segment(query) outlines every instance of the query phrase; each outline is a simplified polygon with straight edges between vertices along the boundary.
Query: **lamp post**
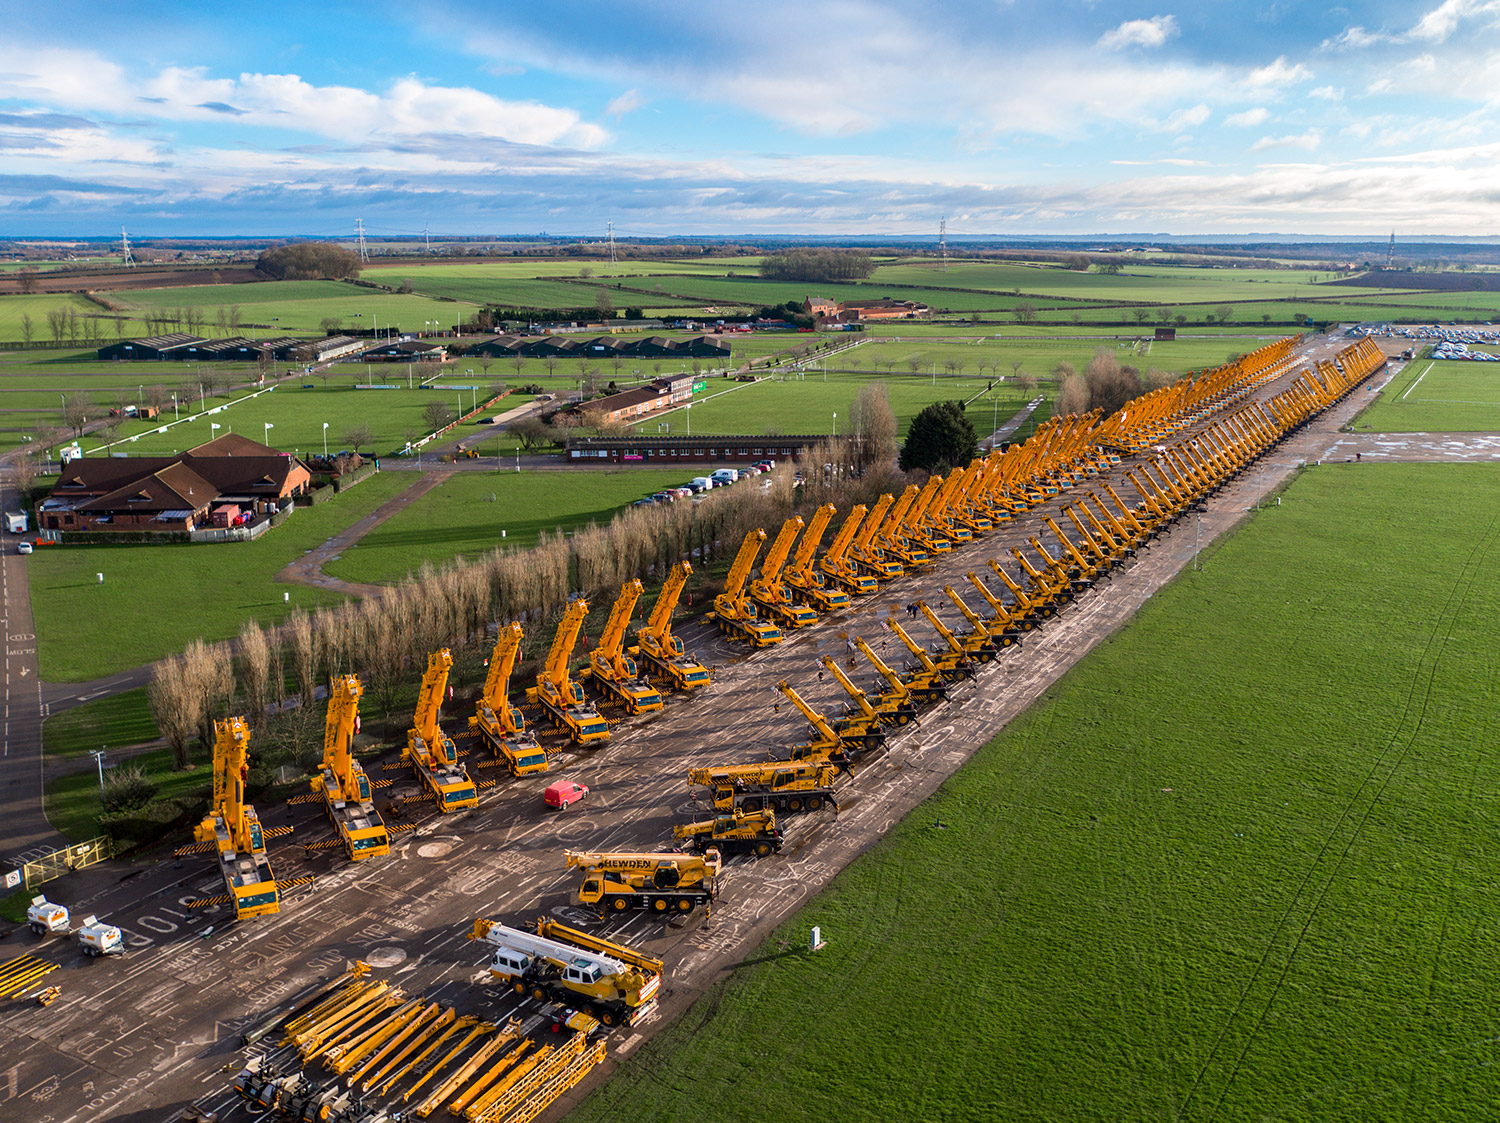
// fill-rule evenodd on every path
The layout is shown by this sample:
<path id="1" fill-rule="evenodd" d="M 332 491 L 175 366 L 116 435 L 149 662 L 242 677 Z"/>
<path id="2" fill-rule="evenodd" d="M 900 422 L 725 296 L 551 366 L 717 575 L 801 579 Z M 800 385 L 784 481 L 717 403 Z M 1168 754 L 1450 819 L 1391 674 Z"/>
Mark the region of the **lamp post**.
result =
<path id="1" fill-rule="evenodd" d="M 102 745 L 100 750 L 95 751 L 91 750 L 90 754 L 95 760 L 98 767 L 99 781 L 102 794 L 104 789 L 103 768 L 103 762 L 108 745 Z"/>
<path id="2" fill-rule="evenodd" d="M 837 434 L 837 414 L 835 411 L 832 416 L 833 416 L 833 437 L 836 438 Z"/>
<path id="3" fill-rule="evenodd" d="M 174 392 L 171 396 L 174 410 L 174 421 L 178 420 L 180 417 L 178 406 L 178 400 L 177 396 Z"/>
<path id="4" fill-rule="evenodd" d="M 323 437 L 323 453 L 325 460 L 327 457 L 327 431 L 329 427 L 329 423 L 326 422 L 322 423 Z"/>

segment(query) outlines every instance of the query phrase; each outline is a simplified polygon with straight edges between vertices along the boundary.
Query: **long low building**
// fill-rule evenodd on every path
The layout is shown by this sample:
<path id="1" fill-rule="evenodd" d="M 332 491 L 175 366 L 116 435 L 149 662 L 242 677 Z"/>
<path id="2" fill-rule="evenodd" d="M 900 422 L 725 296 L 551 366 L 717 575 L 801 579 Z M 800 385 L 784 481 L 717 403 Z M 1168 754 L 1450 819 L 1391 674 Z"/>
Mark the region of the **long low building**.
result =
<path id="1" fill-rule="evenodd" d="M 584 338 L 553 335 L 527 336 L 503 335 L 470 348 L 468 354 L 485 354 L 503 358 L 517 356 L 528 358 L 562 357 L 593 358 L 625 357 L 630 358 L 695 358 L 728 359 L 731 353 L 730 345 L 717 337 L 705 335 L 684 339 L 673 339 L 659 335 L 645 336 L 606 335 Z"/>
<path id="2" fill-rule="evenodd" d="M 762 459 L 801 459 L 806 450 L 828 440 L 827 435 L 751 436 L 707 436 L 703 437 L 634 435 L 621 437 L 580 436 L 567 439 L 564 456 L 573 461 L 607 461 L 612 463 L 670 465 L 753 463 Z"/>

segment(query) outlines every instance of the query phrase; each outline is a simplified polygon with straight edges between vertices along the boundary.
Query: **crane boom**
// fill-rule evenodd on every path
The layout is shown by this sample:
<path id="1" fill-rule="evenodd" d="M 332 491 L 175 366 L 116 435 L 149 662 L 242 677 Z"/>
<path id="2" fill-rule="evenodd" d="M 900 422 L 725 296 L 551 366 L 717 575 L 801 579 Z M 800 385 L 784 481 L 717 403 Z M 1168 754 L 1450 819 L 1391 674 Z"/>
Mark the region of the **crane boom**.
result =
<path id="1" fill-rule="evenodd" d="M 321 771 L 310 780 L 313 791 L 322 794 L 326 810 L 334 824 L 348 857 L 356 861 L 390 853 L 389 836 L 381 817 L 374 807 L 370 780 L 352 752 L 353 740 L 358 728 L 358 701 L 364 691 L 357 675 L 336 676 L 331 682 L 325 726 L 325 746 Z"/>
<path id="2" fill-rule="evenodd" d="M 777 684 L 777 688 L 802 714 L 808 721 L 821 739 L 837 743 L 839 737 L 823 716 L 809 706 L 801 696 L 783 679 Z"/>
<path id="3" fill-rule="evenodd" d="M 439 723 L 439 713 L 452 663 L 451 652 L 445 648 L 431 653 L 420 691 L 413 723 L 402 759 L 413 767 L 419 782 L 435 801 L 441 813 L 478 806 L 477 787 L 460 764 L 454 744 L 443 732 Z"/>
<path id="4" fill-rule="evenodd" d="M 610 735 L 607 723 L 589 704 L 581 686 L 569 676 L 569 667 L 574 646 L 583 622 L 589 611 L 589 603 L 582 598 L 577 598 L 568 605 L 559 624 L 544 669 L 538 673 L 534 695 L 544 712 L 556 727 L 565 729 L 574 743 L 585 744 L 608 740 Z"/>
<path id="5" fill-rule="evenodd" d="M 829 503 L 818 508 L 796 548 L 791 564 L 791 569 L 803 572 L 810 572 L 814 555 L 837 509 L 836 505 Z"/>
<path id="6" fill-rule="evenodd" d="M 672 566 L 649 616 L 646 626 L 638 634 L 638 643 L 645 647 L 648 643 L 655 653 L 682 654 L 680 640 L 676 645 L 676 651 L 672 650 L 671 618 L 676 605 L 685 587 L 687 579 L 694 572 L 689 562 L 682 560 Z"/>
<path id="7" fill-rule="evenodd" d="M 647 683 L 640 681 L 636 663 L 623 649 L 625 631 L 643 591 L 643 585 L 637 578 L 623 584 L 596 649 L 590 655 L 590 673 L 598 686 L 607 696 L 624 705 L 631 715 L 663 709 L 662 697 Z"/>
<path id="8" fill-rule="evenodd" d="M 446 648 L 430 653 L 427 670 L 423 677 L 409 738 L 418 738 L 426 744 L 430 751 L 441 745 L 442 738 L 438 717 L 452 662 L 451 652 Z"/>
<path id="9" fill-rule="evenodd" d="M 508 684 L 518 657 L 524 634 L 521 623 L 514 621 L 501 627 L 490 660 L 490 664 L 479 705 L 490 709 L 495 729 L 504 734 L 519 734 L 525 730 L 525 720 L 519 709 L 510 705 L 508 698 Z"/>

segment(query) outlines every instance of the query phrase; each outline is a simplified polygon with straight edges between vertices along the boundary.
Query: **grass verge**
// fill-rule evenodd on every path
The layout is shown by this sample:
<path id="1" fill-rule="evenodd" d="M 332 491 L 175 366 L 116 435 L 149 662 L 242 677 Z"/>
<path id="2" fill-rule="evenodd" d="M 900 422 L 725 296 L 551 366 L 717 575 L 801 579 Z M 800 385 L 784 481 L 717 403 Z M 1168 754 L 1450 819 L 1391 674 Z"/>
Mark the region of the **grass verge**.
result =
<path id="1" fill-rule="evenodd" d="M 1174 582 L 834 882 L 681 1019 L 642 1048 L 569 1119 L 981 1120 L 1466 1119 L 1488 1114 L 1500 992 L 1490 921 L 1500 890 L 1491 809 L 1500 722 L 1493 705 L 1500 593 L 1490 576 L 1500 560 L 1500 474 L 1485 466 L 1366 465 L 1312 470 L 1195 571 Z M 817 923 L 831 945 L 816 956 L 797 952 Z"/>
<path id="2" fill-rule="evenodd" d="M 91 701 L 48 717 L 43 724 L 44 752 L 59 758 L 80 758 L 104 745 L 129 746 L 156 740 L 161 735 L 152 716 L 145 686 Z"/>

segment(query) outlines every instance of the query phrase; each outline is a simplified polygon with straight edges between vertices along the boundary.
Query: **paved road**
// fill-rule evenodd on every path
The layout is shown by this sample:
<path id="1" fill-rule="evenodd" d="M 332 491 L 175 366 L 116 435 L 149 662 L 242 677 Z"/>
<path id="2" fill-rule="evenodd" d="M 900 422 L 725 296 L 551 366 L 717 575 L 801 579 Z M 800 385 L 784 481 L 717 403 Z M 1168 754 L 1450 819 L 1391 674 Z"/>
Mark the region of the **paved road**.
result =
<path id="1" fill-rule="evenodd" d="M 0 871 L 16 869 L 22 862 L 66 842 L 47 822 L 42 809 L 42 698 L 26 569 L 28 557 L 15 553 L 15 536 L 5 535 L 0 544 L 0 593 L 3 597 L 5 639 L 3 719 L 3 742 L 0 746 Z M 19 510 L 19 503 L 13 487 L 8 479 L 0 487 L 0 511 Z"/>
<path id="2" fill-rule="evenodd" d="M 81 1123 L 97 1119 L 166 1120 L 178 1105 L 197 1098 L 223 1110 L 225 1123 L 247 1118 L 226 1086 L 243 1055 L 232 1040 L 238 1028 L 338 974 L 348 957 L 370 958 L 407 990 L 495 1019 L 515 1010 L 515 998 L 483 986 L 483 950 L 464 939 L 475 914 L 519 923 L 545 912 L 637 944 L 664 958 L 670 974 L 661 1012 L 653 1022 L 611 1040 L 611 1056 L 621 1057 L 744 959 L 765 935 L 927 795 L 1089 649 L 1124 624 L 1157 588 L 1191 562 L 1197 549 L 1248 517 L 1276 517 L 1274 508 L 1250 514 L 1265 491 L 1317 451 L 1359 402 L 1354 399 L 1290 440 L 1184 524 L 1017 649 L 1010 651 L 841 784 L 842 811 L 785 818 L 789 847 L 775 859 L 732 861 L 711 923 L 696 917 L 679 930 L 645 918 L 598 922 L 569 903 L 576 877 L 562 870 L 563 847 L 656 848 L 669 840 L 669 826 L 706 810 L 683 783 L 689 765 L 765 759 L 807 733 L 791 707 L 774 708 L 773 684 L 785 677 L 826 713 L 843 699 L 836 683 L 816 681 L 818 655 L 842 656 L 849 632 L 881 642 L 885 622 L 916 596 L 946 606 L 940 589 L 1040 528 L 1040 515 L 1056 512 L 1059 500 L 916 576 L 771 649 L 746 656 L 707 627 L 686 629 L 687 646 L 713 665 L 715 682 L 705 696 L 671 700 L 662 713 L 622 724 L 601 750 L 557 752 L 552 771 L 591 785 L 590 800 L 561 817 L 540 808 L 540 779 L 502 780 L 473 812 L 425 818 L 389 858 L 351 867 L 331 850 L 305 854 L 288 838 L 273 843 L 272 858 L 280 879 L 316 873 L 317 885 L 273 917 L 241 925 L 183 907 L 184 899 L 220 890 L 209 863 L 199 859 L 100 868 L 54 883 L 59 900 L 106 916 L 126 930 L 131 951 L 124 959 L 92 964 L 58 941 L 39 942 L 23 931 L 0 941 L 0 959 L 25 951 L 62 964 L 51 977 L 65 993 L 54 1007 L 11 1010 L 0 1030 L 0 1110 L 42 1123 Z M 261 807 L 268 824 L 295 823 L 300 843 L 329 836 L 315 807 Z M 459 727 L 468 707 L 458 701 L 447 708 L 450 726 Z M 477 753 L 467 760 L 477 776 L 494 777 Z M 398 794 L 414 788 L 397 770 Z"/>

